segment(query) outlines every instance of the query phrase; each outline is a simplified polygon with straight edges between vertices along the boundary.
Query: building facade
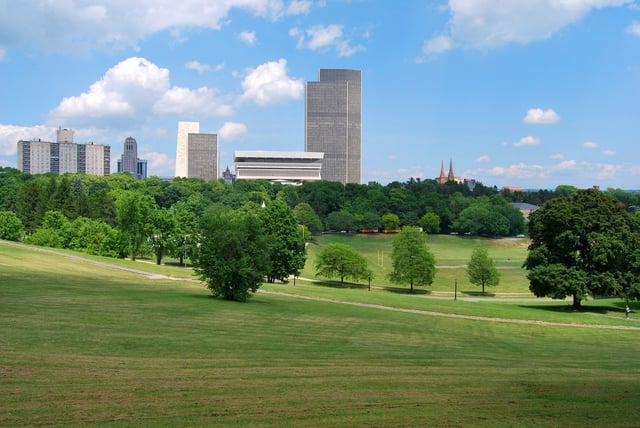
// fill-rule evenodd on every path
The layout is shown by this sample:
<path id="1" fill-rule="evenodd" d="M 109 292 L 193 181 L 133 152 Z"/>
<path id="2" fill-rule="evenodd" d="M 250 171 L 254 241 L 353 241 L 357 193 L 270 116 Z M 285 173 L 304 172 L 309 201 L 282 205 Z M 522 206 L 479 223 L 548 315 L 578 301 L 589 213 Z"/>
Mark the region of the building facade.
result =
<path id="1" fill-rule="evenodd" d="M 188 138 L 189 134 L 195 134 L 199 133 L 199 122 L 186 122 L 180 121 L 178 124 L 176 158 L 175 177 L 188 177 Z"/>
<path id="2" fill-rule="evenodd" d="M 219 153 L 217 135 L 200 133 L 199 122 L 178 122 L 175 177 L 194 178 L 200 178 L 206 181 L 214 180 L 218 178 Z"/>
<path id="3" fill-rule="evenodd" d="M 77 144 L 73 142 L 73 130 L 58 128 L 57 133 L 57 142 L 44 141 L 40 139 L 27 141 L 21 139 L 17 144 L 17 166 L 20 171 L 32 174 L 42 174 L 51 172 L 56 174 L 73 173 L 81 173 L 105 176 L 110 175 L 110 146 L 92 143 L 86 144 Z"/>
<path id="4" fill-rule="evenodd" d="M 138 158 L 137 149 L 137 141 L 132 137 L 127 137 L 124 142 L 124 150 L 122 156 L 117 162 L 117 173 L 128 172 L 135 178 L 140 180 L 147 178 L 147 161 Z"/>
<path id="5" fill-rule="evenodd" d="M 236 175 L 235 179 L 259 179 L 288 184 L 300 184 L 306 181 L 316 181 L 321 179 L 321 171 L 323 159 L 323 153 L 313 152 L 292 152 L 270 151 L 235 151 L 234 156 Z"/>
<path id="6" fill-rule="evenodd" d="M 324 157 L 321 174 L 323 180 L 336 181 L 343 183 L 361 183 L 361 71 L 357 70 L 333 69 L 320 69 L 318 82 L 307 82 L 306 87 L 305 110 L 305 152 L 324 152 Z"/>

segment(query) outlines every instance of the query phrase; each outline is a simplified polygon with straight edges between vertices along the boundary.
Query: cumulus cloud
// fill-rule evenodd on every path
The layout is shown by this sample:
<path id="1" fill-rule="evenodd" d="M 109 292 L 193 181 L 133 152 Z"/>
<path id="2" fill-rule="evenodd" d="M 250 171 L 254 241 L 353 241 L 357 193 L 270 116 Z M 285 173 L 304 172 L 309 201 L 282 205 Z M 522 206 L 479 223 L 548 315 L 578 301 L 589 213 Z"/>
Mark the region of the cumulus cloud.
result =
<path id="1" fill-rule="evenodd" d="M 517 142 L 513 144 L 515 147 L 530 146 L 538 145 L 540 143 L 540 139 L 536 137 L 531 136 L 527 136 L 522 138 Z"/>
<path id="2" fill-rule="evenodd" d="M 563 170 L 568 170 L 573 169 L 575 168 L 577 164 L 575 160 L 566 160 L 561 162 L 556 165 L 556 169 Z"/>
<path id="3" fill-rule="evenodd" d="M 634 20 L 631 25 L 627 27 L 627 31 L 631 34 L 636 36 L 640 36 L 640 21 L 636 21 Z M 0 56 L 1 59 L 1 55 Z"/>
<path id="4" fill-rule="evenodd" d="M 134 117 L 149 111 L 152 104 L 167 91 L 169 84 L 169 70 L 159 67 L 143 58 L 133 57 L 121 62 L 107 71 L 102 79 L 91 85 L 88 91 L 76 96 L 64 98 L 59 105 L 49 113 L 49 122 L 54 124 L 65 123 L 75 126 L 81 126 L 91 123 L 95 123 L 98 118 L 129 122 Z"/>
<path id="5" fill-rule="evenodd" d="M 87 91 L 79 95 L 64 98 L 57 107 L 49 112 L 48 122 L 53 125 L 62 124 L 78 128 L 93 126 L 100 128 L 116 126 L 121 128 L 139 125 L 145 122 L 152 114 L 187 114 L 192 117 L 230 116 L 233 111 L 216 89 L 204 87 L 194 89 L 178 87 L 170 87 L 169 70 L 158 66 L 143 58 L 133 57 L 121 62 L 108 70 L 100 80 L 91 85 Z M 191 66 L 203 68 L 202 64 L 192 61 Z"/>
<path id="6" fill-rule="evenodd" d="M 231 122 L 225 122 L 221 128 L 216 132 L 222 141 L 231 141 L 240 139 L 247 131 L 247 127 L 243 123 Z"/>
<path id="7" fill-rule="evenodd" d="M 153 175 L 162 176 L 172 176 L 174 172 L 175 166 L 175 159 L 171 158 L 166 153 L 140 151 L 139 158 L 147 160 L 148 170 L 153 171 Z"/>
<path id="8" fill-rule="evenodd" d="M 286 13 L 288 15 L 307 15 L 310 11 L 313 3 L 309 0 L 292 0 L 287 8 Z"/>
<path id="9" fill-rule="evenodd" d="M 490 162 L 490 157 L 487 155 L 483 155 L 475 159 L 475 162 L 480 163 L 485 163 Z"/>
<path id="10" fill-rule="evenodd" d="M 211 88 L 203 87 L 192 90 L 192 89 L 180 87 L 173 87 L 164 94 L 153 106 L 155 112 L 162 114 L 174 114 L 183 116 L 200 117 L 229 116 L 233 114 L 233 108 L 221 101 L 216 90 Z"/>
<path id="11" fill-rule="evenodd" d="M 422 50 L 424 54 L 438 54 L 443 53 L 452 49 L 453 47 L 453 42 L 451 38 L 447 36 L 439 36 L 429 40 L 424 43 Z"/>
<path id="12" fill-rule="evenodd" d="M 559 160 L 564 158 L 564 155 L 560 153 L 555 153 L 557 154 L 553 154 L 549 157 L 552 159 Z"/>
<path id="13" fill-rule="evenodd" d="M 240 40 L 244 42 L 246 44 L 252 46 L 255 44 L 256 40 L 256 33 L 251 31 L 244 31 L 239 34 L 239 36 Z"/>
<path id="14" fill-rule="evenodd" d="M 499 166 L 491 169 L 487 171 L 487 174 L 493 176 L 499 176 L 507 178 L 530 179 L 544 177 L 544 168 L 539 165 L 530 165 L 523 163 L 516 164 L 505 167 Z"/>
<path id="15" fill-rule="evenodd" d="M 343 36 L 343 25 L 331 24 L 326 26 L 322 25 L 315 25 L 305 30 L 301 30 L 297 28 L 292 28 L 289 32 L 290 36 L 298 39 L 297 48 L 305 48 L 315 51 L 328 51 L 334 49 L 338 56 L 345 57 L 351 56 L 359 52 L 366 50 L 364 46 L 360 44 L 353 46 L 351 40 Z"/>
<path id="16" fill-rule="evenodd" d="M 602 151 L 602 153 L 606 156 L 614 156 L 618 153 L 614 150 L 607 149 Z"/>
<path id="17" fill-rule="evenodd" d="M 583 142 L 583 147 L 587 148 L 588 149 L 594 149 L 598 147 L 599 146 L 598 143 L 589 141 L 584 143 Z"/>
<path id="18" fill-rule="evenodd" d="M 190 61 L 184 66 L 188 69 L 197 71 L 200 73 L 202 73 L 211 69 L 211 67 L 207 64 L 203 64 L 196 60 L 192 60 L 194 61 Z"/>
<path id="19" fill-rule="evenodd" d="M 16 155 L 17 147 L 17 142 L 21 140 L 30 140 L 40 138 L 44 140 L 53 141 L 55 138 L 55 128 L 41 125 L 28 127 L 9 125 L 4 125 L 0 124 L 0 155 L 5 156 L 9 156 Z"/>
<path id="20" fill-rule="evenodd" d="M 558 122 L 560 119 L 559 115 L 552 109 L 543 110 L 539 108 L 533 108 L 528 111 L 523 121 L 530 124 L 552 124 Z"/>
<path id="21" fill-rule="evenodd" d="M 176 3 L 172 0 L 138 0 L 134 1 L 106 0 L 98 3 L 81 0 L 50 1 L 22 0 L 11 5 L 11 13 L 0 13 L 0 40 L 4 41 L 4 48 L 26 45 L 42 50 L 56 52 L 79 52 L 97 49 L 109 49 L 125 47 L 136 47 L 138 42 L 151 34 L 166 30 L 183 37 L 193 28 L 208 28 L 218 30 L 226 20 L 231 9 L 242 9 L 254 15 L 268 19 L 276 19 L 286 12 L 282 1 L 266 0 L 229 0 L 223 1 L 197 0 L 189 0 L 187 6 L 175 7 Z M 304 1 L 289 5 L 291 13 L 305 10 Z M 29 22 L 29 31 L 24 31 L 24 22 Z"/>
<path id="22" fill-rule="evenodd" d="M 272 61 L 261 65 L 254 69 L 250 69 L 246 74 L 242 83 L 243 93 L 239 98 L 239 102 L 251 102 L 257 105 L 262 106 L 274 104 L 288 100 L 301 98 L 303 91 L 303 80 L 290 78 L 287 74 L 286 68 L 287 62 L 285 59 L 281 59 L 277 62 Z"/>
<path id="23" fill-rule="evenodd" d="M 633 0 L 532 0 L 506 1 L 483 0 L 449 0 L 449 7 L 450 19 L 445 34 L 452 39 L 454 45 L 473 48 L 487 49 L 510 43 L 520 43 L 524 44 L 534 41 L 549 38 L 565 27 L 578 22 L 593 10 L 609 7 L 616 7 L 632 3 Z"/>

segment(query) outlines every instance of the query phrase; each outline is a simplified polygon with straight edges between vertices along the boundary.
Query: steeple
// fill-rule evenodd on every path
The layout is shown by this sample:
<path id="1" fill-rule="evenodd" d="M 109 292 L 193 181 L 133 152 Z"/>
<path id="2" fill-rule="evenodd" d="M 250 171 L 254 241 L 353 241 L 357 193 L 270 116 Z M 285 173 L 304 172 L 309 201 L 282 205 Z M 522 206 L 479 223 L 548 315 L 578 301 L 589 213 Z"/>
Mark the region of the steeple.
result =
<path id="1" fill-rule="evenodd" d="M 450 160 L 449 172 L 448 174 L 447 181 L 455 181 L 455 176 L 453 170 L 452 164 L 452 160 Z M 444 172 L 444 170 L 442 170 L 441 174 L 445 173 Z"/>
<path id="2" fill-rule="evenodd" d="M 447 176 L 445 175 L 444 162 L 442 161 L 441 165 L 441 169 L 439 178 L 438 178 L 437 182 L 441 184 L 445 183 L 447 179 Z"/>

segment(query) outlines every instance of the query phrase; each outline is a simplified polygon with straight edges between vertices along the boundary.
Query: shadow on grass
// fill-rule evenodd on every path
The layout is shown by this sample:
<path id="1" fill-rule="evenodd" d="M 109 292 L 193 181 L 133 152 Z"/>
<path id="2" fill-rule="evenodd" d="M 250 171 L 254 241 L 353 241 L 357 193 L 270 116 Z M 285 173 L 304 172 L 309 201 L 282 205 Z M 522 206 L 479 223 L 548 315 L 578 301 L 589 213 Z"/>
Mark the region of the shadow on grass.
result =
<path id="1" fill-rule="evenodd" d="M 476 297 L 495 297 L 496 295 L 495 293 L 487 292 L 484 293 L 480 291 L 458 291 L 459 294 L 467 296 Z"/>
<path id="2" fill-rule="evenodd" d="M 551 312 L 562 313 L 591 313 L 604 315 L 613 312 L 624 312 L 624 310 L 611 306 L 582 306 L 576 309 L 571 304 L 563 303 L 565 304 L 551 305 L 519 305 L 520 307 L 528 309 L 533 309 Z"/>

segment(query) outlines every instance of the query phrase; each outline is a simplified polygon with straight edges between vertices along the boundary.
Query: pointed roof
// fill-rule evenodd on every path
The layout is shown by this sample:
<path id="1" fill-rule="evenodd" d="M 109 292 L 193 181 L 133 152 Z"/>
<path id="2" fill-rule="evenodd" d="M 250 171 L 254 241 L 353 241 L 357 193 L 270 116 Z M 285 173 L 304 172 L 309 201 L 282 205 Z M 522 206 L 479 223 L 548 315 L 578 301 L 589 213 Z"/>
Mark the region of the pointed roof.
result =
<path id="1" fill-rule="evenodd" d="M 452 164 L 452 160 L 450 160 L 450 163 L 448 177 L 447 176 L 448 181 L 455 181 L 455 176 L 453 170 Z"/>
<path id="2" fill-rule="evenodd" d="M 444 167 L 444 163 L 442 160 L 441 166 L 440 177 L 439 175 L 440 182 L 442 182 L 446 181 L 446 176 Z"/>

